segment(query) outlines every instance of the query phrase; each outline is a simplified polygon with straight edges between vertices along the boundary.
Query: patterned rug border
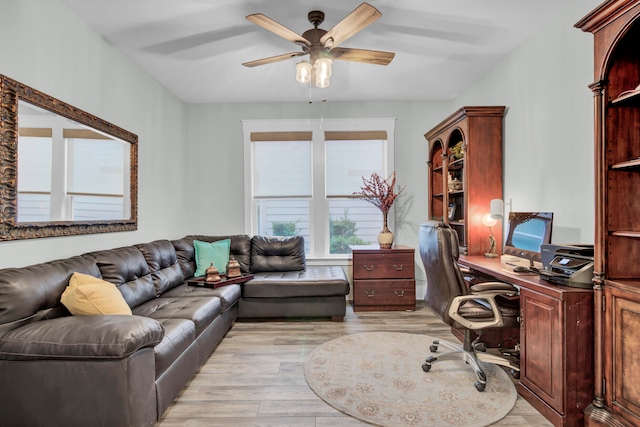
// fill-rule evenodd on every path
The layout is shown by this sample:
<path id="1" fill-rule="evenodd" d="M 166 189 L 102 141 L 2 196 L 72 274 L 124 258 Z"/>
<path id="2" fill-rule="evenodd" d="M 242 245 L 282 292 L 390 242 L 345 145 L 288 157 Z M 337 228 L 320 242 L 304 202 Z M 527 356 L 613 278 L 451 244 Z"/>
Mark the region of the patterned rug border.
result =
<path id="1" fill-rule="evenodd" d="M 484 427 L 503 419 L 512 409 L 518 396 L 515 387 L 505 371 L 496 365 L 481 363 L 487 376 L 487 385 L 484 392 L 479 392 L 474 388 L 475 372 L 463 361 L 444 361 L 434 364 L 430 372 L 423 372 L 421 366 L 426 356 L 430 355 L 429 346 L 434 338 L 428 335 L 390 332 L 368 332 L 346 335 L 323 343 L 311 352 L 304 364 L 304 372 L 307 383 L 317 396 L 336 409 L 358 419 L 377 426 Z"/>

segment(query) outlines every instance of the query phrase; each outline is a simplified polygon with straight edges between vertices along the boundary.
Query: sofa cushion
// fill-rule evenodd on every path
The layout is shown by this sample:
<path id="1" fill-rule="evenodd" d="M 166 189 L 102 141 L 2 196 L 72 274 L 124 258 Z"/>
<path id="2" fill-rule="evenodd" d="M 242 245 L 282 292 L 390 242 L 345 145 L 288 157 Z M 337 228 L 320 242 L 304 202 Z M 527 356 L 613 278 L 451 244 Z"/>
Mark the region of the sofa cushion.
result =
<path id="1" fill-rule="evenodd" d="M 343 296 L 349 293 L 349 283 L 341 266 L 314 266 L 302 271 L 253 273 L 255 277 L 242 285 L 242 297 L 247 298 L 277 298 L 300 297 Z"/>
<path id="2" fill-rule="evenodd" d="M 197 240 L 193 241 L 195 253 L 195 257 L 197 269 L 194 274 L 195 277 L 201 277 L 205 275 L 206 269 L 210 267 L 212 263 L 217 269 L 220 274 L 226 274 L 226 266 L 229 260 L 230 248 L 231 239 L 226 239 L 215 242 L 205 242 Z"/>
<path id="3" fill-rule="evenodd" d="M 0 270 L 0 325 L 32 316 L 37 312 L 52 309 L 56 307 L 61 308 L 60 297 L 67 286 L 71 276 L 75 271 L 95 276 L 102 277 L 95 260 L 77 256 L 68 258 L 20 268 L 10 268 Z M 64 315 L 68 315 L 65 308 Z"/>
<path id="4" fill-rule="evenodd" d="M 164 332 L 162 325 L 156 320 L 139 316 L 103 315 L 75 317 L 71 316 L 34 322 L 8 332 L 0 336 L 0 359 L 9 360 L 72 359 L 123 359 L 142 348 L 156 345 L 161 342 Z"/>
<path id="5" fill-rule="evenodd" d="M 199 297 L 195 298 L 191 297 L 180 297 L 174 298 L 160 297 L 142 304 L 132 310 L 134 315 L 138 315 L 148 317 L 155 319 L 185 319 L 190 320 L 195 323 L 196 336 L 199 336 L 215 319 L 221 312 L 221 306 L 220 299 L 216 297 Z"/>
<path id="6" fill-rule="evenodd" d="M 241 271 L 246 274 L 250 272 L 251 238 L 247 235 L 214 236 L 198 235 L 190 235 L 178 240 L 171 241 L 175 248 L 179 263 L 182 269 L 185 278 L 193 277 L 196 269 L 195 256 L 193 241 L 196 240 L 207 242 L 212 242 L 227 239 L 231 239 L 230 253 L 239 263 L 241 267 Z"/>
<path id="7" fill-rule="evenodd" d="M 251 273 L 266 272 L 299 271 L 305 269 L 305 258 L 304 239 L 302 236 L 284 237 L 261 236 L 254 236 L 252 239 L 251 252 Z"/>
<path id="8" fill-rule="evenodd" d="M 157 379 L 195 340 L 196 336 L 195 325 L 192 321 L 185 319 L 158 319 L 164 329 L 164 336 L 161 342 L 154 347 L 155 363 L 155 373 Z"/>
<path id="9" fill-rule="evenodd" d="M 241 296 L 241 288 L 239 284 L 228 285 L 217 288 L 212 288 L 200 286 L 190 286 L 186 283 L 170 290 L 161 296 L 166 297 L 198 297 L 202 296 L 207 297 L 215 296 L 221 299 L 221 311 L 224 312 L 235 305 Z"/>
<path id="10" fill-rule="evenodd" d="M 82 255 L 96 260 L 103 279 L 116 285 L 124 297 L 128 305 L 133 308 L 145 302 L 156 298 L 156 291 L 148 265 L 142 252 L 136 246 L 131 246 L 114 249 L 94 252 Z"/>
<path id="11" fill-rule="evenodd" d="M 169 240 L 160 240 L 149 243 L 136 245 L 143 255 L 148 265 L 157 296 L 176 286 L 182 284 L 184 280 L 184 276 L 178 260 L 174 246 Z"/>
<path id="12" fill-rule="evenodd" d="M 68 287 L 66 288 L 61 297 L 61 302 L 69 311 L 72 315 L 96 315 L 115 314 L 132 315 L 131 310 L 124 299 L 122 295 L 113 284 L 89 275 L 79 273 L 75 272 L 70 279 Z"/>

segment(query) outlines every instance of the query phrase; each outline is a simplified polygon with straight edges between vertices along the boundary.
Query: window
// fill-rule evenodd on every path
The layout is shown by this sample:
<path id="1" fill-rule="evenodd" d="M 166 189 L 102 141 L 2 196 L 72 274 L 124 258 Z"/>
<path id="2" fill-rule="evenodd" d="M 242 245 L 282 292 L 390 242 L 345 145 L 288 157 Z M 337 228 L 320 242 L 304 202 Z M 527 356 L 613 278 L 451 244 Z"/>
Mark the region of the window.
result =
<path id="1" fill-rule="evenodd" d="M 129 181 L 126 172 L 130 167 L 130 144 L 82 126 L 72 121 L 31 105 L 20 103 L 21 110 L 18 146 L 18 155 L 21 161 L 18 169 L 17 222 L 31 222 L 66 221 L 117 220 L 130 218 Z"/>
<path id="2" fill-rule="evenodd" d="M 128 184 L 125 180 L 126 172 L 129 168 L 128 159 L 129 144 L 121 141 L 110 139 L 101 139 L 99 134 L 92 132 L 92 134 L 79 134 L 66 130 L 65 137 L 67 145 L 67 193 L 71 199 L 73 219 L 82 221 L 87 220 L 116 220 L 125 218 L 124 191 Z"/>
<path id="3" fill-rule="evenodd" d="M 394 119 L 375 119 L 294 120 L 243 121 L 245 149 L 245 221 L 247 234 L 290 236 L 299 235 L 304 236 L 307 256 L 311 258 L 347 257 L 349 245 L 375 243 L 382 224 L 382 215 L 376 207 L 366 202 L 352 198 L 353 193 L 360 190 L 363 176 L 368 178 L 374 171 L 387 177 L 393 169 L 393 145 Z"/>

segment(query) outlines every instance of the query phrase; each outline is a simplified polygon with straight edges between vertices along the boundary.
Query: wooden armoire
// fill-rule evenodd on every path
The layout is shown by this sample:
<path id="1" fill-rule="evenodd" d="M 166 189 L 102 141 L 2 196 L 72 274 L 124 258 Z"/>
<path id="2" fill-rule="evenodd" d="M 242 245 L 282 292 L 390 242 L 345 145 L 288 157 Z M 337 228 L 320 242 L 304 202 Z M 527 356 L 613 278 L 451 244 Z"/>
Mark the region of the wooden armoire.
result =
<path id="1" fill-rule="evenodd" d="M 585 411 L 585 426 L 640 426 L 640 0 L 609 0 L 602 4 L 574 26 L 594 34 L 594 69 L 595 81 L 590 86 L 594 96 L 595 120 L 595 193 L 594 331 L 594 401 Z"/>

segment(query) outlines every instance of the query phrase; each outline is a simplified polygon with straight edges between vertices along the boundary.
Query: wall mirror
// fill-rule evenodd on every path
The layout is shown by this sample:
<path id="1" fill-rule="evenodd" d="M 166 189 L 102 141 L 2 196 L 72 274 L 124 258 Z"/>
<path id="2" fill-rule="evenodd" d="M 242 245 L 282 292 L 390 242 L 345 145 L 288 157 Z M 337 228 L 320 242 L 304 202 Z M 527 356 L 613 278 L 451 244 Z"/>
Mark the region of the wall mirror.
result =
<path id="1" fill-rule="evenodd" d="M 0 74 L 0 240 L 11 240 L 136 230 L 137 226 L 137 136 L 123 129 Z"/>

